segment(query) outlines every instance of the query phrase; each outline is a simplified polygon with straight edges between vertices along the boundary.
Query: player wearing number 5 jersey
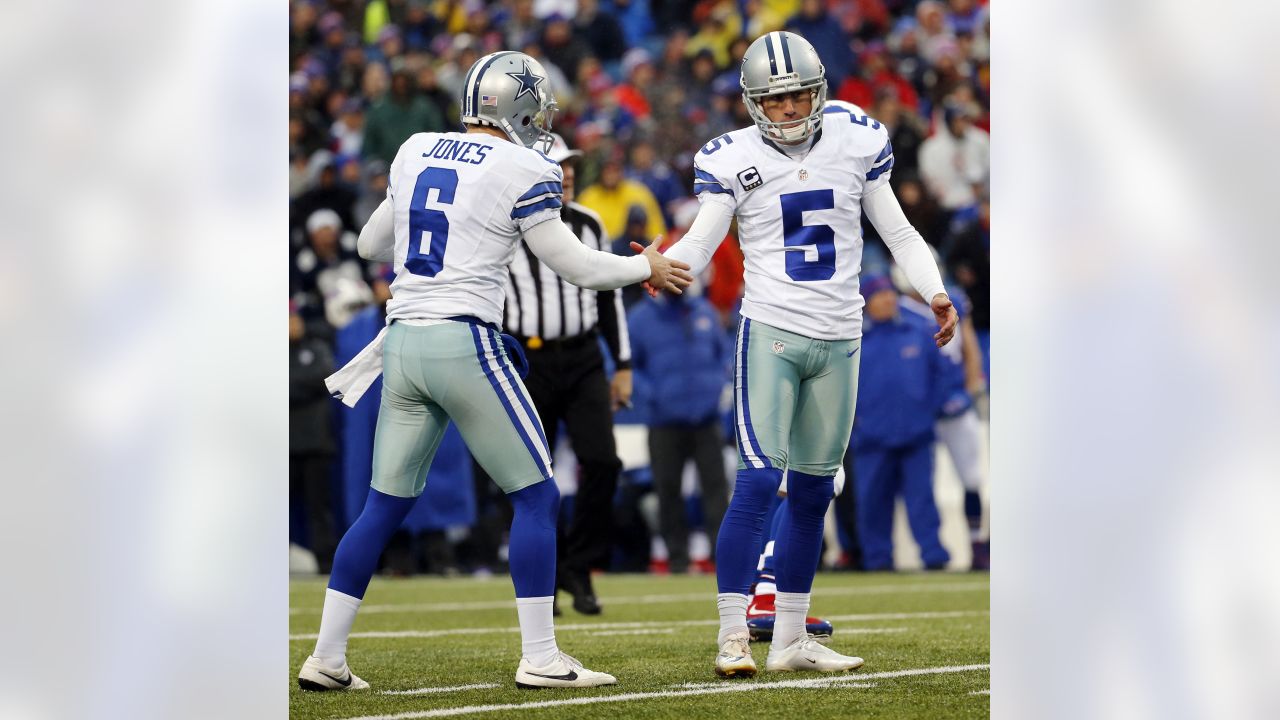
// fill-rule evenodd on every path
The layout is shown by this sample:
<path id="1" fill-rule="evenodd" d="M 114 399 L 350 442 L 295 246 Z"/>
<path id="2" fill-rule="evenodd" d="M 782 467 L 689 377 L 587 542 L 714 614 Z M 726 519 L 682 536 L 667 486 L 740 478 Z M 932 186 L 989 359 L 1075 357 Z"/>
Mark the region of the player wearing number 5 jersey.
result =
<path id="1" fill-rule="evenodd" d="M 745 287 L 735 366 L 735 398 L 739 467 L 734 493 L 717 540 L 718 605 L 721 621 L 715 672 L 724 677 L 755 675 L 745 615 L 765 518 L 786 468 L 789 474 L 788 499 L 775 544 L 776 622 L 765 670 L 848 671 L 864 661 L 829 650 L 804 632 L 810 592 L 819 560 L 824 516 L 833 493 L 833 478 L 849 443 L 856 394 L 863 299 L 857 289 L 862 250 L 860 216 L 865 211 L 914 286 L 929 299 L 941 327 L 935 339 L 945 345 L 954 331 L 956 317 L 926 243 L 907 221 L 888 184 L 895 157 L 884 126 L 865 115 L 826 104 L 826 73 L 813 47 L 796 33 L 772 32 L 753 41 L 744 55 L 741 78 L 744 102 L 756 125 L 711 139 L 694 157 L 694 184 L 702 206 L 688 233 L 666 253 L 701 272 L 736 216 L 745 266 Z"/>
<path id="2" fill-rule="evenodd" d="M 616 683 L 614 676 L 589 670 L 557 648 L 552 617 L 555 578 L 557 493 L 543 428 L 499 332 L 509 265 L 521 240 L 549 267 L 574 284 L 603 291 L 646 280 L 678 294 L 692 279 L 684 264 L 662 257 L 654 246 L 629 259 L 586 248 L 560 220 L 562 177 L 559 165 L 533 147 L 548 148 L 555 103 L 546 86 L 546 73 L 536 60 L 517 52 L 498 52 L 479 59 L 466 75 L 461 102 L 465 133 L 420 133 L 407 138 L 391 166 L 387 196 L 361 232 L 358 247 L 362 257 L 393 263 L 396 274 L 388 307 L 388 326 L 368 348 L 327 381 L 334 394 L 351 406 L 380 372 L 385 375 L 374 448 L 372 486 L 361 514 L 343 538 L 336 552 L 315 650 L 300 670 L 299 684 L 309 690 L 364 689 L 370 685 L 351 673 L 346 661 L 347 638 L 380 554 L 425 487 L 429 467 L 449 422 L 456 422 L 473 455 L 510 498 L 514 509 L 509 559 L 522 638 L 522 656 L 515 678 L 519 687 L 587 687 Z"/>

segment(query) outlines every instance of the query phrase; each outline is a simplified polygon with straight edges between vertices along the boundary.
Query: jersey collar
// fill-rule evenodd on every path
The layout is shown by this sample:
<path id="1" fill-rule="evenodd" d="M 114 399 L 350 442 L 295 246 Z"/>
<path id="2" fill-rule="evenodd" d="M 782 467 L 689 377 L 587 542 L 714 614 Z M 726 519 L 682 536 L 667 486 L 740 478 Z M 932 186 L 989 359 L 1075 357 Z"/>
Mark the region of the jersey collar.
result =
<path id="1" fill-rule="evenodd" d="M 795 160 L 792 156 L 788 154 L 770 138 L 761 133 L 761 138 L 765 144 L 783 156 L 790 160 Z M 811 153 L 821 139 L 822 133 L 821 126 L 815 133 L 809 151 Z"/>

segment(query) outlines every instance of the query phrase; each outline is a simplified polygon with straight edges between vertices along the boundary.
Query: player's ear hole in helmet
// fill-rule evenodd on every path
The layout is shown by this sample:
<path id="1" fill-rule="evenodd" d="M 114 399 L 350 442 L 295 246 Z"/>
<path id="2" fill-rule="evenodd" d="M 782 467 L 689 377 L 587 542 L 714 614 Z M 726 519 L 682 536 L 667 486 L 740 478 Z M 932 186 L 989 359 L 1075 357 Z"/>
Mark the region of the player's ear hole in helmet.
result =
<path id="1" fill-rule="evenodd" d="M 756 39 L 747 49 L 743 58 L 740 82 L 746 109 L 760 131 L 769 139 L 789 143 L 802 141 L 812 136 L 820 129 L 827 96 L 825 69 L 812 45 L 798 34 L 782 31 L 768 33 Z M 798 91 L 808 91 L 811 99 L 810 111 L 806 116 L 778 121 L 770 120 L 764 110 L 763 103 L 766 97 L 792 94 Z"/>

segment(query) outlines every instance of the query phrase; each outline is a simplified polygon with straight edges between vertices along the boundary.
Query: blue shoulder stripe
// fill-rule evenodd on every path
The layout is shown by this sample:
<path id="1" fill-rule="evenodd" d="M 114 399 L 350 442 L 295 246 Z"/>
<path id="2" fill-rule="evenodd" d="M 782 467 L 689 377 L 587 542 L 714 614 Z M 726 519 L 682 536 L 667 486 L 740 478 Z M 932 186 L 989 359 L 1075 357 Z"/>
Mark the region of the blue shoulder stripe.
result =
<path id="1" fill-rule="evenodd" d="M 512 219 L 516 220 L 525 218 L 542 211 L 552 209 L 560 209 L 562 206 L 561 198 L 557 196 L 552 196 L 540 202 L 523 207 L 513 208 L 511 215 Z"/>
<path id="2" fill-rule="evenodd" d="M 874 168 L 867 173 L 866 178 L 868 182 L 876 180 L 878 178 L 893 167 L 894 162 L 891 157 L 886 163 Z"/>
<path id="3" fill-rule="evenodd" d="M 713 175 L 695 166 L 694 169 L 695 181 L 699 180 L 714 183 L 719 183 L 719 180 Z"/>
<path id="4" fill-rule="evenodd" d="M 873 165 L 880 163 L 881 161 L 893 154 L 891 140 L 887 140 L 886 145 L 873 163 Z"/>
<path id="5" fill-rule="evenodd" d="M 718 183 L 711 182 L 695 181 L 694 191 L 695 195 L 700 194 L 704 192 L 728 194 L 734 196 L 733 191 L 724 187 Z"/>
<path id="6" fill-rule="evenodd" d="M 519 203 L 547 193 L 563 194 L 563 188 L 562 183 L 549 181 L 533 185 L 529 190 L 518 198 L 516 202 Z"/>

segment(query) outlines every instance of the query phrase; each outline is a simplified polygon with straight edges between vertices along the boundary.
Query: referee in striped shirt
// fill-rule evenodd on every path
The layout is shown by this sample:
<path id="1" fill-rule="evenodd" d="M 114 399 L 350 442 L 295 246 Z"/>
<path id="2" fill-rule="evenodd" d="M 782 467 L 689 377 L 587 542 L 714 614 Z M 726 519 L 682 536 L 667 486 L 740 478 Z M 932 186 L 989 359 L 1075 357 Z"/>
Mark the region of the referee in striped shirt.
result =
<path id="1" fill-rule="evenodd" d="M 613 543 L 612 531 L 613 501 L 621 469 L 613 434 L 613 411 L 631 404 L 632 380 L 626 318 L 620 290 L 597 292 L 568 283 L 539 261 L 529 248 L 521 243 L 509 268 L 503 331 L 516 337 L 523 345 L 531 368 L 525 383 L 542 422 L 549 446 L 554 452 L 560 422 L 564 423 L 580 468 L 578 490 L 569 522 L 560 522 L 557 565 L 557 586 L 573 595 L 573 607 L 580 613 L 592 615 L 602 612 L 591 584 L 590 569 L 605 564 Z M 573 201 L 575 165 L 582 151 L 570 150 L 558 134 L 549 155 L 563 166 L 563 220 L 587 247 L 608 252 L 611 246 L 598 214 Z M 599 339 L 602 334 L 618 369 L 612 381 L 607 379 Z"/>

